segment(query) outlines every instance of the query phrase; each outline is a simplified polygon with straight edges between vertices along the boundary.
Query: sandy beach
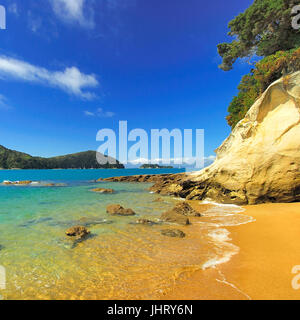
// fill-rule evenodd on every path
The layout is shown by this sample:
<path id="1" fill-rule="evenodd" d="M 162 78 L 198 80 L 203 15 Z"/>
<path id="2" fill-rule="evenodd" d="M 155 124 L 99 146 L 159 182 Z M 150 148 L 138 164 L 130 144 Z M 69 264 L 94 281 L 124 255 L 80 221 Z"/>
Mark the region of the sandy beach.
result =
<path id="1" fill-rule="evenodd" d="M 292 268 L 300 263 L 300 244 L 299 240 L 300 220 L 300 203 L 292 203 L 290 204 L 267 204 L 245 207 L 246 211 L 242 213 L 253 217 L 255 221 L 247 224 L 228 228 L 233 244 L 239 247 L 239 253 L 232 257 L 230 261 L 208 270 L 198 270 L 187 280 L 183 281 L 170 292 L 161 298 L 168 299 L 222 299 L 226 300 L 233 299 L 252 299 L 256 300 L 273 299 L 300 299 L 300 290 L 293 289 L 292 280 L 298 274 L 292 274 Z"/>

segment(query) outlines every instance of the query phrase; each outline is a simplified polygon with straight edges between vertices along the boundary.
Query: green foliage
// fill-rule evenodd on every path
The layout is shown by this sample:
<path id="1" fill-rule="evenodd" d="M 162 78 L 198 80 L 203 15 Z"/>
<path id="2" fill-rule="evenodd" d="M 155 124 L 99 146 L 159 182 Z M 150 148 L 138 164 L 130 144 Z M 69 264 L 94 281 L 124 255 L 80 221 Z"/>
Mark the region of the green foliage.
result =
<path id="1" fill-rule="evenodd" d="M 223 60 L 220 68 L 226 71 L 230 70 L 237 59 L 240 58 L 250 57 L 254 55 L 265 57 L 273 54 L 278 51 L 295 49 L 300 46 L 300 30 L 293 30 L 291 23 L 291 10 L 294 6 L 299 4 L 299 0 L 254 0 L 254 2 L 245 12 L 240 14 L 228 24 L 230 29 L 229 35 L 235 38 L 231 43 L 222 43 L 218 45 L 218 51 Z"/>
<path id="2" fill-rule="evenodd" d="M 0 168 L 5 169 L 83 169 L 96 168 L 94 169 L 102 168 L 106 169 L 113 168 L 124 168 L 124 166 L 117 161 L 115 165 L 105 164 L 106 165 L 101 165 L 97 162 L 96 157 L 96 151 L 90 151 L 79 153 L 58 157 L 49 158 L 45 158 L 33 157 L 27 154 L 11 150 L 0 146 Z"/>
<path id="3" fill-rule="evenodd" d="M 239 91 L 238 95 L 234 97 L 228 109 L 229 114 L 227 117 L 228 124 L 233 128 L 246 114 L 255 101 L 268 87 L 274 81 L 279 79 L 283 75 L 300 70 L 300 48 L 287 51 L 280 51 L 263 59 L 255 65 L 255 69 L 252 70 L 250 74 L 245 75 L 238 87 Z"/>

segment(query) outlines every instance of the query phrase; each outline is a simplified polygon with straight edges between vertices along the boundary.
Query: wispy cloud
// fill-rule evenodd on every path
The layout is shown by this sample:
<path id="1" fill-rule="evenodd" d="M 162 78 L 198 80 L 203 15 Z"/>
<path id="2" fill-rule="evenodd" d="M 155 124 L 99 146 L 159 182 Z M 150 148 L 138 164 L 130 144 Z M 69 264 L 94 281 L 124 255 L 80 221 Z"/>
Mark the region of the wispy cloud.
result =
<path id="1" fill-rule="evenodd" d="M 28 26 L 30 30 L 34 33 L 35 33 L 41 28 L 42 24 L 42 19 L 39 17 L 34 16 L 31 11 L 28 11 Z"/>
<path id="2" fill-rule="evenodd" d="M 84 111 L 84 114 L 87 116 L 92 117 L 109 118 L 114 117 L 115 115 L 115 113 L 110 111 L 105 111 L 101 108 L 99 108 L 94 112 L 88 111 Z"/>
<path id="3" fill-rule="evenodd" d="M 91 29 L 94 28 L 94 12 L 91 6 L 90 7 L 91 1 L 89 0 L 50 0 L 55 14 L 65 23 L 79 23 L 80 26 Z"/>
<path id="4" fill-rule="evenodd" d="M 16 2 L 11 3 L 8 7 L 8 12 L 12 13 L 13 14 L 18 17 L 19 15 L 19 11 L 18 6 Z"/>
<path id="5" fill-rule="evenodd" d="M 12 108 L 8 103 L 8 101 L 7 99 L 4 95 L 0 94 L 0 110 L 11 110 Z"/>
<path id="6" fill-rule="evenodd" d="M 24 61 L 4 56 L 0 56 L 0 79 L 12 79 L 34 83 L 38 83 L 44 85 L 59 88 L 64 91 L 84 99 L 90 100 L 95 98 L 95 94 L 84 89 L 97 87 L 99 84 L 94 74 L 90 74 L 90 75 L 82 73 L 78 68 L 74 67 L 67 68 L 62 71 L 53 71 L 37 66 L 31 64 Z"/>

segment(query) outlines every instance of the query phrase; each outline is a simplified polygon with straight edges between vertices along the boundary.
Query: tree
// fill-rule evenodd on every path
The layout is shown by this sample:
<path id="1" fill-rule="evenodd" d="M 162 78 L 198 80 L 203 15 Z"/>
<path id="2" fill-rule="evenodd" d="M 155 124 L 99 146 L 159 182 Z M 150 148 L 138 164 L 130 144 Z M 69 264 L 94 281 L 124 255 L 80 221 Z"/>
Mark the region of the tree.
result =
<path id="1" fill-rule="evenodd" d="M 218 45 L 218 51 L 223 60 L 220 68 L 226 71 L 231 70 L 233 65 L 238 58 L 252 57 L 254 55 L 265 57 L 280 51 L 288 50 L 296 48 L 300 46 L 300 30 L 296 30 L 292 28 L 292 9 L 295 5 L 299 5 L 299 0 L 254 0 L 254 2 L 245 12 L 240 14 L 229 23 L 229 35 L 235 38 L 231 43 L 222 43 Z"/>

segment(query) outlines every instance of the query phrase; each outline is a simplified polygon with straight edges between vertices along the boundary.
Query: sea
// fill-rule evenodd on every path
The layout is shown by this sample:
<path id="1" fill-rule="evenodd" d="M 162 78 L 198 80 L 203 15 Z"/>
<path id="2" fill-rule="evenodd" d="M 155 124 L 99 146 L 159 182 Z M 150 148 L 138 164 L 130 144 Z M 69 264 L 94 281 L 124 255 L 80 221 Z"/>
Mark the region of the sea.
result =
<path id="1" fill-rule="evenodd" d="M 100 300 L 162 299 L 180 282 L 188 280 L 192 273 L 200 270 L 204 272 L 230 260 L 240 250 L 231 241 L 227 227 L 251 222 L 251 218 L 243 214 L 243 209 L 238 206 L 214 204 L 190 226 L 178 226 L 170 224 L 161 224 L 159 219 L 162 213 L 174 207 L 181 199 L 168 196 L 162 196 L 149 192 L 150 183 L 95 182 L 100 178 L 146 174 L 180 173 L 182 169 L 109 169 L 107 170 L 0 170 L 0 285 L 0 299 L 9 300 Z M 85 225 L 92 232 L 85 241 L 77 242 L 66 239 L 65 230 L 76 225 Z M 110 216 L 106 212 L 106 207 L 111 204 L 119 204 L 136 212 L 137 216 L 127 217 Z M 168 228 L 183 230 L 186 234 L 186 238 L 173 238 L 162 235 L 161 231 Z M 20 186 L 1 185 L 1 181 L 23 181 L 25 180 L 35 181 L 32 185 Z M 115 189 L 115 194 L 97 194 L 90 190 L 98 187 Z M 138 218 L 146 218 L 158 223 L 151 226 L 135 224 Z M 52 183 L 56 186 L 46 186 Z"/>

